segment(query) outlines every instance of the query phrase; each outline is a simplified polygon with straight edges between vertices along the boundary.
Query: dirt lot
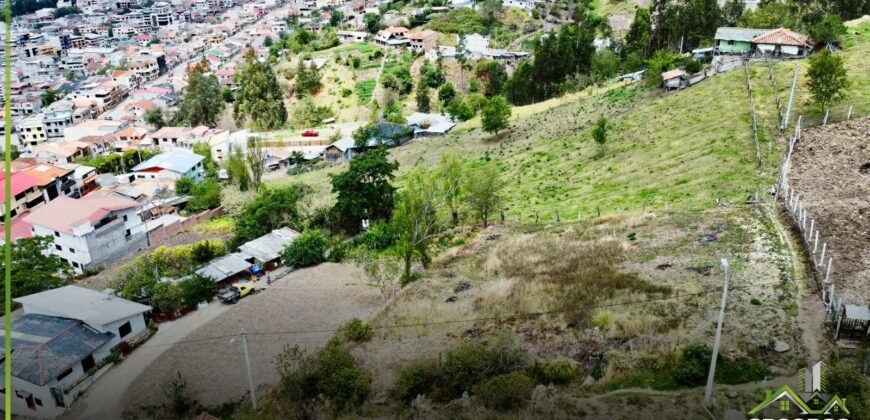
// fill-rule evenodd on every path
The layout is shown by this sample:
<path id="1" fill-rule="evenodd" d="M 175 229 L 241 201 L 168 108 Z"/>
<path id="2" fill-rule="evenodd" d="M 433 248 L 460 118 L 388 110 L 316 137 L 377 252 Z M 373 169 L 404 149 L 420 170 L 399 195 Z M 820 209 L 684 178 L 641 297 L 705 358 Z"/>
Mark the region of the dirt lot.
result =
<path id="1" fill-rule="evenodd" d="M 870 168 L 870 117 L 858 120 L 804 130 L 793 156 L 789 177 L 792 187 L 798 192 L 811 217 L 815 218 L 823 240 L 827 242 L 834 258 L 833 266 L 836 291 L 848 303 L 866 304 L 870 291 L 870 249 Z"/>
<path id="2" fill-rule="evenodd" d="M 179 371 L 187 381 L 193 397 L 206 405 L 241 399 L 248 392 L 248 388 L 241 342 L 230 343 L 231 337 L 243 328 L 248 332 L 250 356 L 254 379 L 261 390 L 279 380 L 273 363 L 275 356 L 287 345 L 297 344 L 304 347 L 319 346 L 334 334 L 330 332 L 354 317 L 365 319 L 377 309 L 382 301 L 378 291 L 366 285 L 364 274 L 354 266 L 327 263 L 316 267 L 297 271 L 275 283 L 262 293 L 246 298 L 201 327 L 193 331 L 176 344 L 167 349 L 120 397 L 128 407 L 162 402 L 161 385 Z M 300 331 L 319 331 L 305 333 Z"/>

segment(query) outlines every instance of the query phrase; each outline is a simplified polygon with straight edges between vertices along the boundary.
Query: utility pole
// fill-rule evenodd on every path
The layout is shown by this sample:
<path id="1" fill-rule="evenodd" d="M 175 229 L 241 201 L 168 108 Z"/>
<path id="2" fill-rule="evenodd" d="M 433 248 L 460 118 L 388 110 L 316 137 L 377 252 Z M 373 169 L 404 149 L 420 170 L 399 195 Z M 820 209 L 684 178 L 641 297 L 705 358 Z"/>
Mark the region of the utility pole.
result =
<path id="1" fill-rule="evenodd" d="M 257 410 L 257 403 L 254 384 L 252 374 L 250 361 L 248 348 L 248 344 L 246 334 L 242 327 L 239 337 L 234 338 L 229 342 L 234 343 L 237 338 L 241 338 L 244 354 L 247 372 L 247 376 L 249 384 L 252 403 L 253 408 Z"/>
<path id="2" fill-rule="evenodd" d="M 711 361 L 707 382 L 704 401 L 707 406 L 712 405 L 712 396 L 716 365 L 721 338 L 722 327 L 724 319 L 728 287 L 728 267 L 729 267 L 727 259 L 723 258 L 721 260 L 721 264 L 724 271 L 724 283 L 719 316 L 718 321 Z"/>

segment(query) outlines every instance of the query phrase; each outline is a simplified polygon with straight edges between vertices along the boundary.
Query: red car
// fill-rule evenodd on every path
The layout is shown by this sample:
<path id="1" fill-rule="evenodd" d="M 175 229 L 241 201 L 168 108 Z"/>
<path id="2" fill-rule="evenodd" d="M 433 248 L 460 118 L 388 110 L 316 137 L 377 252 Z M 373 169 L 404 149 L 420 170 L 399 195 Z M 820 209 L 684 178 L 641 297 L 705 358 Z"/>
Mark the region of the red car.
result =
<path id="1" fill-rule="evenodd" d="M 302 136 L 305 137 L 316 137 L 320 134 L 317 131 L 309 130 L 302 132 Z"/>

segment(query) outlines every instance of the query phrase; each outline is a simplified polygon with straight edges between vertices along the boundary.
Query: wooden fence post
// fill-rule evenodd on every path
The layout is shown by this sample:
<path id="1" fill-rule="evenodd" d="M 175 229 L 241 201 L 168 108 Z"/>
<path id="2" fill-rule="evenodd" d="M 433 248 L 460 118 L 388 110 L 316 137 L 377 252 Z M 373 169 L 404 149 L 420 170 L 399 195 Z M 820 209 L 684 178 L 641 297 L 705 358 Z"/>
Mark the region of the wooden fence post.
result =
<path id="1" fill-rule="evenodd" d="M 819 261 L 816 265 L 821 266 L 823 264 L 826 252 L 826 242 L 824 242 L 823 245 Z"/>

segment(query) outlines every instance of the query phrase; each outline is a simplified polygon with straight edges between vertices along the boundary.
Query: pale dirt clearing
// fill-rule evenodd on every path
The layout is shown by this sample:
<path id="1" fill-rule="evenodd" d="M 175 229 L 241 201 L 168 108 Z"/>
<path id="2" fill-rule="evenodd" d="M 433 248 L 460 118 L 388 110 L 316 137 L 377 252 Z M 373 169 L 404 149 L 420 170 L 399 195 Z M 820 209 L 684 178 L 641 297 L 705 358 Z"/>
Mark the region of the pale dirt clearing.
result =
<path id="1" fill-rule="evenodd" d="M 165 350 L 145 372 L 134 380 L 132 385 L 119 397 L 127 408 L 163 402 L 161 386 L 178 371 L 187 380 L 192 396 L 206 405 L 241 399 L 249 392 L 241 343 L 231 343 L 229 338 L 244 327 L 248 335 L 253 375 L 258 388 L 262 390 L 277 383 L 279 377 L 274 365 L 275 356 L 288 344 L 311 348 L 320 346 L 334 335 L 333 330 L 355 317 L 365 319 L 381 306 L 382 300 L 378 291 L 367 285 L 364 273 L 353 265 L 326 263 L 316 267 L 299 270 L 276 282 L 267 290 L 244 299 L 211 321 L 192 332 L 180 342 Z M 317 332 L 293 333 L 312 330 Z"/>

